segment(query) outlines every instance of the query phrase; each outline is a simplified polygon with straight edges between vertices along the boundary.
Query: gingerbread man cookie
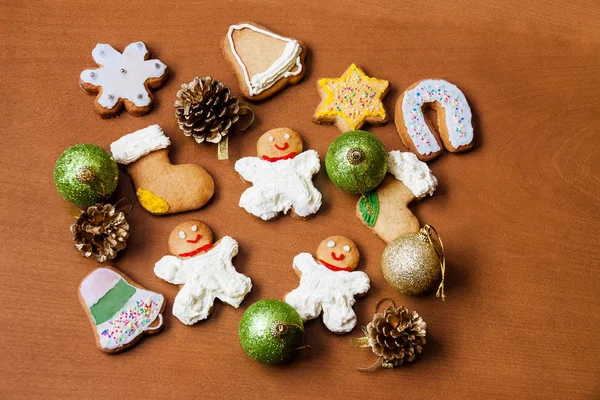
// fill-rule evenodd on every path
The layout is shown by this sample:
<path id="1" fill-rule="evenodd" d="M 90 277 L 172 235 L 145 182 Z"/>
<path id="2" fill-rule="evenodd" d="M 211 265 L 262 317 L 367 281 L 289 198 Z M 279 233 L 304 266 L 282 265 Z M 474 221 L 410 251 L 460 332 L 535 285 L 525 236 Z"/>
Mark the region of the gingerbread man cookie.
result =
<path id="1" fill-rule="evenodd" d="M 388 175 L 374 191 L 368 193 L 358 201 L 356 208 L 356 215 L 371 231 L 388 243 L 398 237 L 407 233 L 417 232 L 421 227 L 418 220 L 408 207 L 410 203 L 432 195 L 438 185 L 438 181 L 425 162 L 420 161 L 412 152 L 401 152 L 396 150 L 388 153 Z"/>
<path id="2" fill-rule="evenodd" d="M 155 275 L 168 282 L 182 287 L 175 299 L 173 307 L 173 315 L 186 325 L 191 325 L 208 318 L 212 311 L 215 297 L 237 309 L 252 287 L 251 278 L 237 272 L 231 261 L 238 254 L 238 242 L 227 235 L 213 245 L 213 235 L 211 229 L 201 221 L 191 220 L 180 224 L 171 232 L 168 243 L 169 249 L 172 255 L 165 256 L 155 264 L 154 271 Z"/>
<path id="3" fill-rule="evenodd" d="M 155 59 L 149 60 L 149 53 L 144 42 L 136 42 L 128 45 L 122 54 L 107 44 L 97 44 L 91 53 L 99 68 L 84 70 L 80 75 L 79 83 L 83 90 L 90 94 L 97 94 L 95 102 L 95 111 L 103 117 L 110 117 L 118 114 L 123 107 L 130 113 L 137 116 L 143 115 L 151 111 L 153 98 L 150 89 L 157 89 L 165 82 L 168 74 L 167 66 L 159 60 Z"/>
<path id="4" fill-rule="evenodd" d="M 323 78 L 318 81 L 317 87 L 322 100 L 314 114 L 314 121 L 321 124 L 334 124 L 343 133 L 348 131 L 360 129 L 365 122 L 381 125 L 387 122 L 388 116 L 382 102 L 389 88 L 389 81 L 368 77 L 356 64 L 352 64 L 339 78 Z"/>
<path id="5" fill-rule="evenodd" d="M 411 85 L 396 102 L 395 123 L 403 144 L 422 161 L 429 161 L 439 156 L 443 151 L 442 147 L 451 152 L 461 152 L 469 150 L 473 147 L 474 139 L 471 109 L 462 91 L 454 85 L 444 80 L 436 79 L 426 79 Z M 422 111 L 427 107 L 436 109 L 439 132 L 435 130 Z"/>
<path id="6" fill-rule="evenodd" d="M 163 295 L 144 289 L 116 270 L 109 267 L 103 267 L 95 270 L 83 279 L 79 287 L 79 295 L 81 303 L 88 315 L 94 329 L 97 344 L 101 351 L 108 353 L 114 353 L 122 351 L 132 346 L 145 334 L 153 334 L 159 332 L 163 326 L 162 314 L 166 305 Z"/>
<path id="7" fill-rule="evenodd" d="M 266 221 L 276 217 L 291 210 L 291 216 L 301 219 L 308 219 L 320 209 L 322 197 L 321 193 L 313 186 L 312 177 L 320 170 L 320 162 L 318 154 L 315 150 L 303 151 L 302 139 L 298 133 L 288 128 L 277 128 L 264 133 L 257 142 L 257 149 L 258 157 L 245 157 L 236 162 L 235 169 L 245 181 L 253 183 L 241 196 L 239 205 L 248 212 Z"/>
<path id="8" fill-rule="evenodd" d="M 357 323 L 357 319 L 352 307 L 355 303 L 355 296 L 366 294 L 370 287 L 370 282 L 366 273 L 359 271 L 354 271 L 360 261 L 360 254 L 354 242 L 344 236 L 333 236 L 321 241 L 316 253 L 316 261 L 310 253 L 302 253 L 296 256 L 293 261 L 293 268 L 300 277 L 300 285 L 285 296 L 285 301 L 297 310 L 304 321 L 317 318 L 322 312 L 324 325 L 334 333 L 346 333 L 351 331 Z"/>
<path id="9" fill-rule="evenodd" d="M 300 41 L 279 35 L 253 22 L 248 22 L 230 26 L 227 34 L 222 43 L 223 54 L 238 78 L 240 89 L 246 99 L 257 101 L 263 100 L 280 91 L 290 84 L 296 84 L 303 78 L 306 69 L 304 63 L 307 51 L 305 45 Z"/>

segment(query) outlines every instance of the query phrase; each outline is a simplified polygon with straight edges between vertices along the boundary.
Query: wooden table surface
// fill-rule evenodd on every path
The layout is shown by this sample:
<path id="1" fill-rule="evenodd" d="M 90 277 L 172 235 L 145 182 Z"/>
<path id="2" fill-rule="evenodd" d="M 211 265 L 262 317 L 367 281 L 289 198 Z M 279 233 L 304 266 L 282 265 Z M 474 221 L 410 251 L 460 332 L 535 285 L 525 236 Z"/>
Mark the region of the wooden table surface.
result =
<path id="1" fill-rule="evenodd" d="M 264 1 L 158 2 L 152 6 L 143 1 L 65 2 L 50 1 L 3 1 L 0 10 L 0 108 L 2 112 L 1 236 L 0 389 L 1 398 L 295 398 L 384 399 L 398 398 L 600 398 L 600 251 L 598 246 L 600 155 L 600 4 L 596 1 L 493 0 L 484 2 L 360 1 Z M 390 113 L 403 90 L 419 78 L 442 77 L 460 86 L 472 105 L 477 144 L 473 151 L 459 155 L 446 154 L 429 165 L 441 183 L 434 196 L 413 208 L 422 223 L 432 224 L 440 232 L 447 250 L 447 301 L 443 303 L 434 297 L 408 297 L 397 294 L 383 279 L 379 261 L 385 244 L 366 229 L 354 215 L 355 197 L 338 191 L 321 171 L 315 181 L 325 200 L 321 211 L 308 223 L 285 217 L 269 224 L 251 217 L 236 204 L 245 187 L 233 169 L 235 159 L 255 153 L 255 142 L 264 130 L 284 126 L 296 129 L 323 160 L 329 143 L 339 134 L 335 127 L 315 125 L 310 119 L 319 101 L 315 83 L 319 77 L 337 77 L 354 61 L 370 75 L 389 80 L 392 88 L 384 103 Z M 164 331 L 120 355 L 108 356 L 97 350 L 91 328 L 77 297 L 78 283 L 99 264 L 82 258 L 73 246 L 69 227 L 74 219 L 53 185 L 53 166 L 60 153 L 75 143 L 95 143 L 105 148 L 122 135 L 157 122 L 172 140 L 172 163 L 199 163 L 216 178 L 216 196 L 205 209 L 173 216 L 153 217 L 136 204 L 130 215 L 131 235 L 127 250 L 111 264 L 151 290 L 163 293 L 168 301 Z M 359 374 L 354 367 L 369 366 L 376 358 L 369 350 L 352 348 L 348 339 L 359 336 L 359 328 L 344 337 L 329 333 L 319 319 L 306 324 L 307 340 L 313 347 L 288 366 L 265 366 L 252 361 L 241 349 L 236 328 L 245 309 L 260 298 L 280 298 L 299 283 L 290 263 L 299 252 L 314 252 L 321 239 L 333 234 L 347 235 L 356 241 L 364 258 L 359 268 L 369 274 L 373 288 L 355 306 L 360 325 L 370 322 L 374 302 L 388 296 L 421 313 L 428 324 L 427 344 L 418 362 L 392 371 Z M 281 34 L 303 40 L 310 50 L 303 82 L 254 107 L 258 119 L 248 132 L 232 136 L 229 161 L 217 161 L 215 146 L 198 146 L 178 130 L 172 104 L 180 84 L 198 76 L 211 76 L 229 83 L 239 93 L 235 79 L 220 52 L 220 41 L 231 24 L 246 20 L 256 21 Z M 218 303 L 212 318 L 190 328 L 172 317 L 171 307 L 178 288 L 153 276 L 153 264 L 167 252 L 167 236 L 176 224 L 192 217 L 206 221 L 218 236 L 231 235 L 241 243 L 235 266 L 253 279 L 254 289 L 238 310 Z M 120 48 L 140 39 L 170 68 L 169 82 L 157 92 L 154 111 L 140 118 L 126 114 L 104 121 L 93 112 L 93 99 L 78 88 L 79 72 L 94 65 L 90 52 L 98 41 Z M 371 130 L 388 148 L 405 150 L 392 123 Z M 115 197 L 136 198 L 128 177 L 123 173 Z"/>

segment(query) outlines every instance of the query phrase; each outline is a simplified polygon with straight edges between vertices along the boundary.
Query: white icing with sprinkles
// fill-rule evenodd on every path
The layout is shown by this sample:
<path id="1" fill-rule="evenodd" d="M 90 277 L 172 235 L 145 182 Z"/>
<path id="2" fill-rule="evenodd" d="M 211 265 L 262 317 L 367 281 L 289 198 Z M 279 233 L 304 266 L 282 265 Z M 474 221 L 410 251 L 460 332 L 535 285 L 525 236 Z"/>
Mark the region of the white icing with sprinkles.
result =
<path id="1" fill-rule="evenodd" d="M 453 148 L 457 148 L 470 144 L 473 139 L 473 129 L 471 121 L 472 115 L 469 105 L 462 91 L 454 85 L 444 80 L 427 79 L 418 83 L 414 89 L 405 92 L 402 103 L 402 109 L 406 130 L 419 154 L 426 155 L 437 152 L 441 150 L 440 144 L 425 121 L 422 108 L 424 104 L 438 102 L 445 109 L 445 120 L 448 132 L 448 139 Z"/>

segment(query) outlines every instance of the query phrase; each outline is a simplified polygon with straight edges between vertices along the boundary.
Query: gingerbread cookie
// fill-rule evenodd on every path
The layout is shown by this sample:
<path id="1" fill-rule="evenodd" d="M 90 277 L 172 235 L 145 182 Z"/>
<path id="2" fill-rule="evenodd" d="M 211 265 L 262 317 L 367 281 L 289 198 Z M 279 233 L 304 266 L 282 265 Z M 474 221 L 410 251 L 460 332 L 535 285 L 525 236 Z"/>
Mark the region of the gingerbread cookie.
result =
<path id="1" fill-rule="evenodd" d="M 211 229 L 201 221 L 192 220 L 180 224 L 171 232 L 168 243 L 169 251 L 172 255 L 165 256 L 155 264 L 154 271 L 156 276 L 170 283 L 182 286 L 174 301 L 173 310 L 173 315 L 186 325 L 191 325 L 208 318 L 212 311 L 215 297 L 237 309 L 245 297 L 251 290 L 252 286 L 250 278 L 237 272 L 231 261 L 238 254 L 238 242 L 227 235 L 213 245 L 213 235 Z"/>
<path id="2" fill-rule="evenodd" d="M 356 208 L 356 215 L 371 231 L 388 243 L 403 234 L 417 232 L 420 228 L 420 224 L 415 215 L 408 209 L 408 205 L 418 199 L 423 199 L 428 195 L 432 195 L 439 183 L 427 165 L 419 160 L 414 154 L 409 152 L 391 151 L 388 155 L 388 175 L 377 189 L 367 194 L 358 201 Z"/>
<path id="3" fill-rule="evenodd" d="M 125 165 L 136 189 L 136 194 L 140 203 L 144 209 L 155 215 L 170 214 L 202 208 L 214 194 L 214 183 L 212 177 L 201 167 L 195 164 L 172 165 L 170 161 L 167 148 L 170 144 L 170 140 L 158 125 L 153 125 L 124 136 L 111 144 L 111 150 L 113 157 L 117 163 Z"/>
<path id="4" fill-rule="evenodd" d="M 459 88 L 445 80 L 435 79 L 425 79 L 410 86 L 397 101 L 395 113 L 395 123 L 403 144 L 422 161 L 428 161 L 437 157 L 443 152 L 442 147 L 451 152 L 462 152 L 471 149 L 474 143 L 474 139 L 471 110 L 465 96 Z M 432 108 L 436 111 L 439 133 L 423 113 L 425 107 Z"/>
<path id="5" fill-rule="evenodd" d="M 267 221 L 291 210 L 291 216 L 300 219 L 308 219 L 320 209 L 322 194 L 313 186 L 312 177 L 320 170 L 320 162 L 318 154 L 315 150 L 303 151 L 302 139 L 298 133 L 288 128 L 277 128 L 264 133 L 257 142 L 257 149 L 258 157 L 245 157 L 236 162 L 235 169 L 245 181 L 253 183 L 241 196 L 239 205 L 249 213 Z"/>
<path id="6" fill-rule="evenodd" d="M 289 293 L 285 296 L 285 301 L 297 310 L 304 321 L 317 318 L 322 312 L 324 325 L 334 333 L 346 333 L 351 331 L 357 323 L 357 318 L 352 308 L 355 303 L 355 296 L 366 294 L 370 287 L 370 282 L 366 273 L 354 270 L 358 265 L 360 258 L 360 254 L 354 242 L 344 236 L 332 236 L 321 242 L 316 253 L 316 261 L 310 253 L 302 253 L 296 256 L 293 261 L 293 268 L 300 277 L 300 286 Z"/>
<path id="7" fill-rule="evenodd" d="M 319 80 L 317 86 L 321 101 L 313 117 L 314 121 L 320 124 L 334 124 L 343 133 L 348 131 L 360 129 L 366 121 L 371 124 L 381 125 L 387 122 L 388 116 L 382 102 L 389 88 L 389 81 L 368 77 L 356 64 L 352 64 L 339 78 L 323 78 Z"/>
<path id="8" fill-rule="evenodd" d="M 119 113 L 123 107 L 131 114 L 138 116 L 148 113 L 152 107 L 153 96 L 149 89 L 158 89 L 166 80 L 168 73 L 167 65 L 156 59 L 149 60 L 149 53 L 144 42 L 136 42 L 128 45 L 122 54 L 107 44 L 97 44 L 91 53 L 99 68 L 84 70 L 80 75 L 79 85 L 89 94 L 97 94 L 95 101 L 95 111 L 103 117 L 111 117 Z"/>
<path id="9" fill-rule="evenodd" d="M 95 333 L 97 343 L 101 351 L 108 353 L 114 353 L 122 351 L 132 346 L 145 334 L 153 334 L 159 332 L 163 326 L 163 320 L 162 315 L 165 305 L 164 297 L 160 294 L 144 289 L 116 270 L 109 267 L 103 267 L 95 270 L 83 279 L 79 287 L 79 295 L 81 303 L 89 317 Z"/>
<path id="10" fill-rule="evenodd" d="M 230 26 L 227 34 L 222 43 L 223 54 L 238 78 L 239 86 L 245 98 L 257 101 L 265 99 L 280 91 L 290 84 L 297 84 L 303 77 L 305 73 L 304 60 L 306 56 L 306 46 L 300 41 L 278 35 L 253 22 L 247 22 Z"/>

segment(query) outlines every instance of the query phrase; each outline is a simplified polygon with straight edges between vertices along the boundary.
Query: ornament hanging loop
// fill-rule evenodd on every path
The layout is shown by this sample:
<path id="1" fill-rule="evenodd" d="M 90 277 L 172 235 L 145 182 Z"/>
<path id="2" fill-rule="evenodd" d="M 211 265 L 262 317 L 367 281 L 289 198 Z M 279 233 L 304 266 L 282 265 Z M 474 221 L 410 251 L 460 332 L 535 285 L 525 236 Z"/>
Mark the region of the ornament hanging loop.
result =
<path id="1" fill-rule="evenodd" d="M 426 224 L 423 229 L 429 242 L 432 246 L 437 255 L 440 262 L 441 276 L 441 280 L 440 284 L 436 293 L 436 297 L 441 297 L 442 301 L 445 301 L 446 297 L 444 289 L 445 273 L 445 267 L 446 263 L 445 258 L 445 253 L 443 243 L 438 233 L 434 227 L 430 225 Z M 439 244 L 440 250 L 439 252 L 433 242 L 435 239 Z M 431 233 L 432 231 L 435 235 L 435 238 L 432 238 Z"/>

